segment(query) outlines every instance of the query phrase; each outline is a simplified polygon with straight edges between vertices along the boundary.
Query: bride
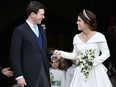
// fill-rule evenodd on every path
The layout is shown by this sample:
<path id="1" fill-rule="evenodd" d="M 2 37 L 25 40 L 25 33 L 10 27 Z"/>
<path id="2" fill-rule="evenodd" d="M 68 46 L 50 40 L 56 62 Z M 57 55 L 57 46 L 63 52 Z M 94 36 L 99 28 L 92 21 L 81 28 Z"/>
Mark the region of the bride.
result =
<path id="1" fill-rule="evenodd" d="M 96 29 L 96 25 L 97 25 L 96 21 L 96 17 L 94 13 L 88 10 L 83 10 L 83 12 L 79 13 L 78 16 L 77 23 L 79 32 L 80 31 L 82 32 L 80 33 L 75 35 L 73 39 L 73 52 L 68 52 L 59 50 L 55 50 L 54 53 L 54 55 L 52 57 L 58 56 L 69 59 L 77 59 L 77 68 L 75 70 L 73 78 L 71 82 L 70 87 L 112 87 L 112 85 L 109 78 L 107 74 L 107 70 L 105 66 L 102 64 L 108 57 L 109 59 L 110 54 L 106 39 L 104 35 L 102 33 L 95 31 Z"/>

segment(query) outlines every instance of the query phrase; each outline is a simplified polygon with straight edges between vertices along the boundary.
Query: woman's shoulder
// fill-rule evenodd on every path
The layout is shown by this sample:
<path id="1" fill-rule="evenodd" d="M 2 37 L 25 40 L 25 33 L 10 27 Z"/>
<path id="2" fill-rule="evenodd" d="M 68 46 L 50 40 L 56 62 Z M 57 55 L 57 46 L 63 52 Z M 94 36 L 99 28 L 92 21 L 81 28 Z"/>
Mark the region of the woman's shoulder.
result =
<path id="1" fill-rule="evenodd" d="M 96 34 L 94 35 L 90 41 L 91 43 L 91 41 L 94 42 L 99 42 L 106 41 L 105 36 L 104 34 L 100 32 L 96 32 Z"/>
<path id="2" fill-rule="evenodd" d="M 80 43 L 79 37 L 80 33 L 75 35 L 74 34 L 73 40 L 73 44 Z"/>
<path id="3" fill-rule="evenodd" d="M 96 32 L 96 33 L 95 37 L 99 39 L 104 40 L 105 39 L 105 35 L 104 34 L 100 32 Z"/>
<path id="4" fill-rule="evenodd" d="M 76 38 L 78 38 L 80 34 L 81 33 L 76 33 L 78 34 L 75 34 L 73 39 Z"/>
<path id="5" fill-rule="evenodd" d="M 79 34 L 75 34 L 73 38 L 73 41 L 78 38 Z"/>
<path id="6" fill-rule="evenodd" d="M 103 36 L 104 36 L 104 34 L 100 32 L 96 31 L 96 35 L 100 36 L 98 35 Z"/>

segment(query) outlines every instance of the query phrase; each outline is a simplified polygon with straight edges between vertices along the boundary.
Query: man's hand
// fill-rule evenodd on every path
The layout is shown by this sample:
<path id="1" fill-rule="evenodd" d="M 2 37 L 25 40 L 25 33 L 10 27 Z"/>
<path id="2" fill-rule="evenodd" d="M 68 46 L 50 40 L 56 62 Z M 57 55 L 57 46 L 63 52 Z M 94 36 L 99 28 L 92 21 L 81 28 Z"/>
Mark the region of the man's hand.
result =
<path id="1" fill-rule="evenodd" d="M 58 55 L 54 55 L 54 53 L 51 57 L 52 62 L 58 61 L 60 58 L 60 56 Z"/>
<path id="2" fill-rule="evenodd" d="M 25 87 L 23 86 L 27 85 L 25 79 L 23 78 L 19 79 L 18 78 L 17 82 L 19 86 L 20 87 Z"/>
<path id="3" fill-rule="evenodd" d="M 2 69 L 2 73 L 8 77 L 12 77 L 13 75 L 13 71 L 10 70 L 10 67 Z"/>

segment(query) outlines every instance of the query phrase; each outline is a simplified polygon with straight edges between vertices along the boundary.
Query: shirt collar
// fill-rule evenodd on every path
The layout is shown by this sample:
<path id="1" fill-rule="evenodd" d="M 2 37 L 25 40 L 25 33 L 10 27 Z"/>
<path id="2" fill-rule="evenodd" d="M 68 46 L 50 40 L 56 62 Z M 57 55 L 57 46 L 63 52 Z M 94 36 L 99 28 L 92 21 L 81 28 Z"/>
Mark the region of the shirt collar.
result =
<path id="1" fill-rule="evenodd" d="M 31 23 L 27 20 L 26 21 L 27 23 L 31 28 L 35 25 Z"/>

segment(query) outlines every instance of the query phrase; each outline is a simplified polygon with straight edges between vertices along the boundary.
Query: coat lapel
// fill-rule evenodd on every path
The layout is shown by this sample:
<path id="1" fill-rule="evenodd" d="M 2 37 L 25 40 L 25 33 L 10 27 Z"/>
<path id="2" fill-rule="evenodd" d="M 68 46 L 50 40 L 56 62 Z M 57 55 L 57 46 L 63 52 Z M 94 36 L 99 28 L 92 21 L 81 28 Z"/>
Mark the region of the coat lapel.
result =
<path id="1" fill-rule="evenodd" d="M 27 32 L 28 37 L 37 49 L 38 47 L 40 51 L 41 49 L 39 45 L 37 36 L 35 34 L 27 23 L 24 24 L 26 24 L 25 29 L 26 27 L 26 31 L 24 32 Z"/>

